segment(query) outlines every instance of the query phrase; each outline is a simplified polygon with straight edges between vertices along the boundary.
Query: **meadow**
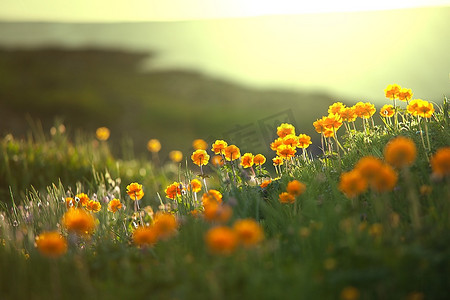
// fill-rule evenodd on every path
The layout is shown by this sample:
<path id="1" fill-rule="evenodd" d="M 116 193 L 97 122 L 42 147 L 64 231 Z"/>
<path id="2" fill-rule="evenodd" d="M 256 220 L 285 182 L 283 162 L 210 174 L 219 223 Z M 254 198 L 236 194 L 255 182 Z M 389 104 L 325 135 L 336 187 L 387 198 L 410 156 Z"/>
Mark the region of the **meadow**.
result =
<path id="1" fill-rule="evenodd" d="M 163 161 L 160 141 L 153 139 L 146 144 L 149 156 L 115 155 L 109 140 L 113 131 L 105 127 L 71 136 L 63 124 L 55 124 L 47 134 L 37 124 L 26 138 L 18 138 L 11 134 L 1 137 L 0 286 L 0 299 L 101 299 L 146 298 L 169 299 L 336 299 L 447 299 L 450 267 L 450 127 L 449 102 L 445 96 L 440 103 L 413 98 L 412 90 L 393 84 L 385 88 L 386 105 L 376 107 L 368 102 L 359 102 L 351 106 L 338 102 L 331 104 L 307 130 L 280 122 L 269 154 L 241 151 L 249 145 L 233 145 L 219 136 L 212 144 L 198 138 L 190 146 L 192 151 L 166 153 L 171 160 Z M 311 138 L 317 140 L 321 153 L 313 155 Z M 315 128 L 314 137 L 304 133 Z"/>

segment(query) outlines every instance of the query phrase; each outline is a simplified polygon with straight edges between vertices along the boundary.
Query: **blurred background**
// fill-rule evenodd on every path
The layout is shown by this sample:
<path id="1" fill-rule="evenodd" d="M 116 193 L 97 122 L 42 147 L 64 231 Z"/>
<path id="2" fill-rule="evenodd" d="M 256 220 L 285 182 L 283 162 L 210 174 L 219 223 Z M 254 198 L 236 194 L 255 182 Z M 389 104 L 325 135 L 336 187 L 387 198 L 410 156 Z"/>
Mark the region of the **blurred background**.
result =
<path id="1" fill-rule="evenodd" d="M 219 139 L 225 139 L 240 146 L 242 152 L 269 153 L 268 145 L 274 138 L 276 127 L 282 122 L 294 123 L 298 132 L 311 135 L 315 144 L 319 144 L 319 135 L 314 132 L 312 122 L 326 114 L 329 104 L 339 101 L 352 105 L 359 101 L 370 101 L 379 107 L 388 102 L 382 90 L 389 84 L 396 83 L 413 90 L 414 97 L 440 103 L 444 95 L 450 95 L 450 1 L 377 1 L 373 4 L 362 1 L 317 1 L 310 3 L 287 1 L 208 1 L 192 0 L 148 1 L 138 0 L 117 2 L 80 0 L 70 4 L 48 0 L 3 0 L 0 10 L 0 134 L 25 135 L 32 122 L 40 121 L 45 131 L 60 121 L 71 131 L 82 130 L 94 133 L 97 127 L 105 126 L 111 129 L 110 143 L 120 144 L 124 139 L 132 140 L 136 152 L 146 152 L 146 142 L 153 137 L 162 142 L 162 159 L 172 150 L 181 150 L 188 155 L 194 139 L 201 138 L 209 142 Z"/>

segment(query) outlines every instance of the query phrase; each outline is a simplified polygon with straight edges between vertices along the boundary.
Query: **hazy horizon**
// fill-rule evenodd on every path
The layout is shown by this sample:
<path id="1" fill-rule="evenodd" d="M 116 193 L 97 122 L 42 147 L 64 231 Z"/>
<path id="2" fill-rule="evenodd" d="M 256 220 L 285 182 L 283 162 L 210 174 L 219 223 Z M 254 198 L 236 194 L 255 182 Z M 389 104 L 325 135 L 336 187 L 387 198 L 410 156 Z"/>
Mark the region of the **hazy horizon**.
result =
<path id="1" fill-rule="evenodd" d="M 0 22 L 0 47 L 37 47 L 54 46 L 74 48 L 90 47 L 115 48 L 133 51 L 156 52 L 156 56 L 145 67 L 151 69 L 185 69 L 203 73 L 208 76 L 241 84 L 248 87 L 322 92 L 351 101 L 384 101 L 383 90 L 387 84 L 394 83 L 413 89 L 416 98 L 438 100 L 450 91 L 450 30 L 450 7 L 440 7 L 382 11 L 270 16 L 209 20 L 166 22 L 89 23 Z"/>

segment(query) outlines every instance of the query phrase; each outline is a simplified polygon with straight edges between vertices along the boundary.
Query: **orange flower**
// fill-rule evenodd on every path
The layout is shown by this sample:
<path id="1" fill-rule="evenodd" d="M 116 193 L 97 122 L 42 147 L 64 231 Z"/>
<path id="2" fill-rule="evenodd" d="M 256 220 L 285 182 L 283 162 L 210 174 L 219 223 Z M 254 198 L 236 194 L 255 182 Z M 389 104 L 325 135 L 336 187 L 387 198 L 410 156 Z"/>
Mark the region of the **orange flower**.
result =
<path id="1" fill-rule="evenodd" d="M 67 209 L 72 208 L 70 207 L 74 207 L 76 206 L 76 202 L 74 198 L 70 197 L 66 197 L 65 200 Z"/>
<path id="2" fill-rule="evenodd" d="M 202 197 L 202 204 L 205 205 L 209 203 L 210 202 L 214 202 L 221 203 L 222 201 L 222 195 L 219 191 L 212 189 L 211 189 L 207 192 L 209 193 L 204 193 Z"/>
<path id="3" fill-rule="evenodd" d="M 412 97 L 413 94 L 411 89 L 403 88 L 402 87 L 398 93 L 398 99 L 402 101 L 409 101 Z"/>
<path id="4" fill-rule="evenodd" d="M 178 196 L 176 195 L 181 195 L 181 190 L 182 186 L 181 183 L 177 182 L 174 182 L 168 186 L 167 187 L 165 190 L 166 196 L 167 198 L 174 199 Z"/>
<path id="5" fill-rule="evenodd" d="M 306 185 L 301 182 L 297 180 L 292 180 L 287 184 L 287 188 L 286 188 L 288 193 L 294 196 L 298 196 L 304 193 L 306 189 Z"/>
<path id="6" fill-rule="evenodd" d="M 307 148 L 308 148 L 311 143 L 312 145 L 311 138 L 311 137 L 305 134 L 300 134 L 298 137 L 298 143 L 297 147 L 306 149 Z"/>
<path id="7" fill-rule="evenodd" d="M 41 254 L 48 257 L 53 257 L 53 258 L 61 256 L 67 252 L 67 242 L 65 238 L 61 236 L 58 232 L 54 231 L 44 232 L 40 234 L 40 235 L 36 237 L 36 246 Z"/>
<path id="8" fill-rule="evenodd" d="M 383 162 L 379 159 L 373 156 L 367 156 L 360 159 L 355 166 L 355 169 L 359 171 L 359 172 L 366 180 L 370 182 L 371 181 L 376 177 L 380 170 L 383 164 Z"/>
<path id="9" fill-rule="evenodd" d="M 213 201 L 208 201 L 210 202 L 203 203 L 204 207 L 204 217 L 206 221 L 213 222 L 226 223 L 231 217 L 233 212 L 231 207 L 229 205 Z"/>
<path id="10" fill-rule="evenodd" d="M 393 105 L 384 105 L 380 110 L 379 114 L 383 117 L 392 117 L 394 115 L 395 111 Z"/>
<path id="11" fill-rule="evenodd" d="M 295 135 L 295 128 L 293 125 L 286 123 L 282 123 L 281 125 L 277 127 L 277 135 L 282 138 L 283 138 L 288 135 L 292 134 Z"/>
<path id="12" fill-rule="evenodd" d="M 283 139 L 281 138 L 276 138 L 278 139 L 274 140 L 275 141 L 271 143 L 270 147 L 273 151 L 277 151 L 278 147 L 283 144 Z"/>
<path id="13" fill-rule="evenodd" d="M 345 107 L 345 105 L 341 102 L 336 102 L 329 106 L 328 111 L 329 114 L 340 114 L 340 113 Z"/>
<path id="14" fill-rule="evenodd" d="M 376 111 L 375 106 L 372 104 L 368 102 L 364 103 L 363 102 L 359 102 L 355 104 L 355 112 L 357 116 L 361 118 L 366 119 L 370 118 Z"/>
<path id="15" fill-rule="evenodd" d="M 331 129 L 327 129 L 323 132 L 323 136 L 326 138 L 329 138 L 334 137 L 334 131 Z"/>
<path id="16" fill-rule="evenodd" d="M 101 128 L 97 128 L 96 132 L 96 136 L 98 140 L 104 141 L 108 140 L 110 136 L 110 130 L 106 127 L 99 127 Z"/>
<path id="17" fill-rule="evenodd" d="M 153 226 L 155 231 L 158 238 L 159 239 L 166 239 L 172 236 L 176 233 L 178 225 L 177 221 L 174 215 L 170 213 L 161 212 L 157 212 L 155 216 Z"/>
<path id="18" fill-rule="evenodd" d="M 398 178 L 396 173 L 391 166 L 387 165 L 388 164 L 383 164 L 379 170 L 373 181 L 371 183 L 371 187 L 375 190 L 379 192 L 383 192 L 392 191 L 396 185 L 397 183 Z"/>
<path id="19" fill-rule="evenodd" d="M 272 181 L 273 180 L 270 179 L 263 181 L 260 185 L 261 188 L 264 188 L 268 186 Z"/>
<path id="20" fill-rule="evenodd" d="M 280 145 L 277 150 L 277 155 L 283 158 L 290 158 L 292 157 L 296 154 L 297 150 L 295 148 L 288 145 Z"/>
<path id="21" fill-rule="evenodd" d="M 284 145 L 288 145 L 292 147 L 297 147 L 298 143 L 298 137 L 294 134 L 289 134 L 282 138 L 283 143 Z"/>
<path id="22" fill-rule="evenodd" d="M 202 186 L 200 181 L 198 179 L 195 179 L 191 180 L 189 187 L 194 193 L 200 192 Z"/>
<path id="23" fill-rule="evenodd" d="M 236 233 L 231 229 L 227 227 L 223 226 L 219 226 L 208 230 L 205 237 L 206 243 L 210 251 L 216 254 L 227 255 L 231 254 L 235 249 L 237 245 L 238 241 L 238 237 Z"/>
<path id="24" fill-rule="evenodd" d="M 237 146 L 233 145 L 230 145 L 225 148 L 225 156 L 226 160 L 231 161 L 233 161 L 237 159 L 241 156 L 240 154 L 240 150 Z"/>
<path id="25" fill-rule="evenodd" d="M 91 200 L 90 200 L 86 206 L 86 209 L 95 213 L 99 212 L 101 209 L 101 205 L 99 201 Z"/>
<path id="26" fill-rule="evenodd" d="M 223 156 L 217 155 L 215 155 L 212 159 L 212 161 L 211 161 L 214 166 L 219 167 L 224 165 L 224 161 L 222 157 Z"/>
<path id="27" fill-rule="evenodd" d="M 85 207 L 90 200 L 88 196 L 84 193 L 80 193 L 75 195 L 75 200 L 76 202 L 78 198 L 79 204 L 80 204 Z"/>
<path id="28" fill-rule="evenodd" d="M 386 162 L 393 166 L 397 168 L 405 167 L 411 165 L 415 161 L 417 152 L 415 144 L 413 140 L 406 137 L 400 136 L 390 140 L 384 149 L 384 155 Z"/>
<path id="29" fill-rule="evenodd" d="M 361 175 L 360 171 L 356 169 L 351 171 L 341 174 L 339 186 L 339 190 L 345 194 L 349 198 L 356 197 L 362 193 L 366 190 L 368 185 L 367 180 Z"/>
<path id="30" fill-rule="evenodd" d="M 266 161 L 266 160 L 265 156 L 261 154 L 258 154 L 254 156 L 253 161 L 255 165 L 263 165 Z"/>
<path id="31" fill-rule="evenodd" d="M 169 152 L 169 157 L 173 162 L 178 163 L 182 160 L 183 156 L 182 152 L 177 150 L 174 150 Z"/>
<path id="32" fill-rule="evenodd" d="M 140 226 L 134 230 L 132 238 L 134 243 L 135 244 L 139 246 L 151 246 L 155 244 L 157 242 L 158 238 L 158 233 L 153 226 Z"/>
<path id="33" fill-rule="evenodd" d="M 338 115 L 331 114 L 324 118 L 324 125 L 326 129 L 337 130 L 342 126 L 342 118 Z"/>
<path id="34" fill-rule="evenodd" d="M 248 248 L 256 245 L 260 243 L 264 238 L 264 233 L 262 228 L 259 223 L 252 219 L 241 219 L 243 220 L 238 220 L 233 224 L 233 228 L 237 235 L 240 242 L 243 246 Z"/>
<path id="35" fill-rule="evenodd" d="M 282 192 L 284 193 L 279 194 L 279 201 L 282 203 L 288 203 L 290 204 L 295 202 L 295 196 L 287 192 Z"/>
<path id="36" fill-rule="evenodd" d="M 356 120 L 357 116 L 354 107 L 345 107 L 347 108 L 343 108 L 339 113 L 339 114 L 343 121 L 349 122 L 353 122 Z"/>
<path id="37" fill-rule="evenodd" d="M 272 159 L 274 167 L 275 166 L 284 164 L 283 163 L 283 159 L 281 157 L 277 156 L 276 157 Z"/>
<path id="38" fill-rule="evenodd" d="M 216 154 L 222 155 L 225 154 L 225 149 L 228 145 L 227 142 L 226 142 L 222 140 L 216 140 L 214 144 L 213 143 L 212 148 L 211 150 Z"/>
<path id="39" fill-rule="evenodd" d="M 315 128 L 316 132 L 321 133 L 322 133 L 326 130 L 325 125 L 325 118 L 327 117 L 323 117 L 320 119 L 316 120 L 313 124 L 313 125 Z"/>
<path id="40" fill-rule="evenodd" d="M 358 289 L 352 286 L 347 286 L 342 290 L 340 295 L 340 299 L 345 300 L 358 300 L 360 296 L 360 293 Z"/>
<path id="41" fill-rule="evenodd" d="M 401 88 L 398 84 L 389 84 L 384 90 L 386 98 L 393 100 L 399 98 L 399 95 Z"/>
<path id="42" fill-rule="evenodd" d="M 420 99 L 415 99 L 411 101 L 407 107 L 407 111 L 414 116 L 419 116 L 425 118 L 431 118 L 431 117 L 435 110 L 433 104 L 427 101 Z"/>
<path id="43" fill-rule="evenodd" d="M 191 156 L 193 163 L 199 166 L 206 165 L 208 164 L 210 156 L 208 155 L 206 151 L 202 149 L 197 149 L 199 150 L 194 151 L 192 155 Z"/>
<path id="44" fill-rule="evenodd" d="M 206 150 L 208 147 L 208 145 L 206 141 L 202 139 L 195 139 L 192 144 L 193 148 L 196 150 Z"/>
<path id="45" fill-rule="evenodd" d="M 253 159 L 254 157 L 252 153 L 245 153 L 241 158 L 241 164 L 243 168 L 247 168 L 252 167 L 254 163 L 253 164 Z"/>
<path id="46" fill-rule="evenodd" d="M 147 144 L 147 148 L 149 152 L 155 153 L 159 152 L 161 149 L 161 144 L 159 140 L 157 139 L 150 139 Z"/>
<path id="47" fill-rule="evenodd" d="M 79 208 L 71 208 L 64 214 L 62 220 L 62 224 L 69 232 L 73 232 L 82 235 L 91 233 L 95 227 L 95 218 L 90 214 L 83 209 Z"/>
<path id="48" fill-rule="evenodd" d="M 450 147 L 445 147 L 437 150 L 435 154 L 432 157 L 430 163 L 431 161 L 432 172 L 433 170 L 433 175 L 435 175 L 438 177 L 442 177 L 450 175 Z"/>
<path id="49" fill-rule="evenodd" d="M 113 213 L 117 212 L 118 210 L 122 209 L 122 203 L 117 199 L 112 199 L 108 204 L 108 211 L 109 211 Z"/>
<path id="50" fill-rule="evenodd" d="M 132 183 L 128 185 L 126 189 L 128 194 L 132 200 L 141 200 L 144 195 L 144 193 L 142 189 L 142 185 L 137 183 Z"/>
<path id="51" fill-rule="evenodd" d="M 423 100 L 419 99 L 415 99 L 411 101 L 410 101 L 407 107 L 407 112 L 414 116 L 417 116 L 417 114 L 416 112 L 420 103 Z"/>

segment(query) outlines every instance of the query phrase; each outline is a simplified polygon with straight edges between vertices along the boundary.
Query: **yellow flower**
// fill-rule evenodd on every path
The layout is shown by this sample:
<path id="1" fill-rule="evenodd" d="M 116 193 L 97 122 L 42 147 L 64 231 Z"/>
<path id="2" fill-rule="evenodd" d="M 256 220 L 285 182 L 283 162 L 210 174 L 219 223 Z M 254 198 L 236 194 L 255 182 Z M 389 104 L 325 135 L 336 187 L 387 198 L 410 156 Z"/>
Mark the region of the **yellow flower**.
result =
<path id="1" fill-rule="evenodd" d="M 246 153 L 242 156 L 241 157 L 241 164 L 243 168 L 247 168 L 252 167 L 254 163 L 253 164 L 253 159 L 254 157 L 252 153 Z"/>
<path id="2" fill-rule="evenodd" d="M 338 115 L 331 114 L 324 118 L 324 126 L 326 129 L 337 130 L 342 126 L 342 118 Z"/>
<path id="3" fill-rule="evenodd" d="M 110 130 L 106 127 L 99 127 L 101 128 L 97 128 L 96 132 L 96 136 L 98 140 L 104 141 L 108 140 L 110 136 Z"/>
<path id="4" fill-rule="evenodd" d="M 398 99 L 402 101 L 408 101 L 412 98 L 413 94 L 411 89 L 403 88 L 401 88 L 398 94 Z"/>
<path id="5" fill-rule="evenodd" d="M 223 226 L 219 226 L 208 230 L 205 237 L 206 243 L 209 249 L 212 253 L 224 255 L 228 255 L 232 253 L 235 249 L 238 242 L 238 238 L 236 233 L 231 229 L 227 227 Z"/>
<path id="6" fill-rule="evenodd" d="M 277 156 L 276 157 L 272 159 L 273 165 L 275 166 L 284 164 L 283 163 L 283 159 L 281 157 Z"/>
<path id="7" fill-rule="evenodd" d="M 427 101 L 420 99 L 415 99 L 411 101 L 407 107 L 407 111 L 414 116 L 419 116 L 425 118 L 431 118 L 431 117 L 435 110 L 433 104 Z"/>
<path id="8" fill-rule="evenodd" d="M 380 110 L 379 114 L 383 117 L 392 117 L 394 115 L 395 111 L 393 105 L 384 105 Z"/>
<path id="9" fill-rule="evenodd" d="M 134 200 L 141 200 L 144 195 L 144 193 L 142 189 L 142 185 L 137 183 L 132 183 L 128 185 L 126 189 L 127 189 L 127 193 L 133 201 Z"/>
<path id="10" fill-rule="evenodd" d="M 277 151 L 278 147 L 283 144 L 283 140 L 282 138 L 278 138 L 272 142 L 270 146 L 271 150 L 276 151 Z"/>
<path id="11" fill-rule="evenodd" d="M 135 244 L 139 246 L 151 246 L 155 244 L 157 242 L 158 238 L 158 234 L 154 227 L 152 226 L 140 226 L 134 230 L 132 238 L 134 243 Z"/>
<path id="12" fill-rule="evenodd" d="M 206 151 L 202 149 L 197 149 L 199 150 L 194 151 L 192 155 L 191 156 L 193 163 L 199 166 L 206 165 L 208 164 L 210 156 L 208 155 Z"/>
<path id="13" fill-rule="evenodd" d="M 117 199 L 112 199 L 108 204 L 108 211 L 114 213 L 121 209 L 122 207 L 122 203 Z"/>
<path id="14" fill-rule="evenodd" d="M 305 134 L 300 134 L 298 137 L 298 143 L 297 147 L 306 149 L 307 148 L 308 148 L 311 143 L 312 145 L 311 138 L 311 137 Z"/>
<path id="15" fill-rule="evenodd" d="M 327 117 L 321 117 L 323 118 L 316 120 L 317 121 L 313 122 L 313 126 L 315 127 L 316 132 L 321 133 L 322 133 L 326 130 L 325 125 L 325 118 Z"/>
<path id="16" fill-rule="evenodd" d="M 215 155 L 212 159 L 212 163 L 214 166 L 219 167 L 224 165 L 224 161 L 221 155 Z"/>
<path id="17" fill-rule="evenodd" d="M 227 142 L 226 142 L 222 140 L 216 140 L 212 146 L 212 149 L 211 149 L 215 154 L 220 155 L 224 155 L 225 153 L 225 149 L 228 145 Z"/>
<path id="18" fill-rule="evenodd" d="M 393 100 L 399 98 L 399 95 L 401 88 L 398 84 L 389 84 L 384 90 L 386 98 Z"/>
<path id="19" fill-rule="evenodd" d="M 297 180 L 292 180 L 287 184 L 287 188 L 286 189 L 288 193 L 294 196 L 298 196 L 304 193 L 306 189 L 306 185 L 301 182 Z"/>
<path id="20" fill-rule="evenodd" d="M 90 200 L 86 206 L 86 209 L 95 213 L 99 212 L 101 209 L 101 205 L 99 201 L 91 200 Z"/>
<path id="21" fill-rule="evenodd" d="M 200 181 L 198 179 L 195 179 L 191 180 L 189 187 L 194 193 L 200 192 L 202 186 Z"/>
<path id="22" fill-rule="evenodd" d="M 413 140 L 409 138 L 400 136 L 390 140 L 384 149 L 384 155 L 386 162 L 395 167 L 400 168 L 405 167 L 411 165 L 415 161 L 417 152 L 415 144 Z"/>
<path id="23" fill-rule="evenodd" d="M 336 102 L 329 106 L 328 111 L 329 114 L 340 114 L 340 113 L 345 107 L 345 105 L 341 102 Z"/>
<path id="24" fill-rule="evenodd" d="M 181 195 L 181 187 L 182 187 L 181 183 L 177 182 L 174 182 L 168 186 L 167 187 L 165 190 L 166 196 L 167 198 L 174 199 L 178 196 L 176 195 Z"/>
<path id="25" fill-rule="evenodd" d="M 181 161 L 183 157 L 183 155 L 181 151 L 175 150 L 173 150 L 169 152 L 169 157 L 173 162 L 177 163 L 181 162 Z"/>
<path id="26" fill-rule="evenodd" d="M 295 196 L 287 192 L 282 192 L 284 193 L 279 194 L 279 201 L 282 203 L 288 203 L 290 204 L 295 202 Z"/>
<path id="27" fill-rule="evenodd" d="M 80 193 L 75 195 L 75 200 L 77 200 L 78 198 L 79 204 L 80 204 L 85 207 L 90 200 L 88 196 L 84 193 Z"/>
<path id="28" fill-rule="evenodd" d="M 170 213 L 167 213 L 159 212 L 157 213 L 156 213 L 153 225 L 154 229 L 156 232 L 158 239 L 164 239 L 168 238 L 172 236 L 176 233 L 178 225 L 177 221 L 174 215 Z"/>
<path id="29" fill-rule="evenodd" d="M 243 220 L 238 220 L 233 224 L 233 228 L 237 235 L 239 241 L 243 246 L 248 248 L 256 245 L 260 243 L 264 238 L 264 233 L 262 228 L 259 223 L 252 219 L 241 219 Z"/>
<path id="30" fill-rule="evenodd" d="M 323 135 L 325 138 L 329 138 L 334 137 L 334 130 L 330 129 L 326 129 L 323 133 Z"/>
<path id="31" fill-rule="evenodd" d="M 360 175 L 364 177 L 366 180 L 370 182 L 376 177 L 380 170 L 383 164 L 383 162 L 379 159 L 373 156 L 365 156 L 360 159 L 355 166 L 355 169 L 359 171 Z"/>
<path id="32" fill-rule="evenodd" d="M 205 140 L 201 139 L 197 139 L 193 141 L 192 145 L 195 150 L 206 150 L 208 147 L 208 145 Z"/>
<path id="33" fill-rule="evenodd" d="M 91 214 L 80 208 L 71 208 L 64 214 L 62 220 L 62 224 L 69 232 L 73 232 L 82 235 L 92 233 L 95 227 L 95 218 Z"/>
<path id="34" fill-rule="evenodd" d="M 225 148 L 225 157 L 227 161 L 233 161 L 237 159 L 241 156 L 240 154 L 240 150 L 237 146 L 233 145 L 230 145 Z"/>
<path id="35" fill-rule="evenodd" d="M 450 175 L 450 147 L 445 147 L 438 149 L 431 159 L 431 164 L 433 175 L 437 176 L 438 177 L 442 177 Z"/>
<path id="36" fill-rule="evenodd" d="M 161 149 L 161 144 L 159 140 L 157 139 L 150 139 L 147 144 L 147 148 L 149 152 L 155 153 L 159 152 Z"/>
<path id="37" fill-rule="evenodd" d="M 290 158 L 294 156 L 295 155 L 297 150 L 295 148 L 288 145 L 280 145 L 277 150 L 277 155 L 281 157 L 282 158 Z"/>
<path id="38" fill-rule="evenodd" d="M 44 232 L 39 235 L 36 239 L 36 246 L 40 253 L 48 257 L 59 257 L 67 252 L 67 242 L 65 238 L 61 236 L 58 232 L 54 231 Z"/>
<path id="39" fill-rule="evenodd" d="M 364 103 L 363 102 L 359 102 L 355 104 L 355 112 L 357 116 L 361 118 L 366 119 L 370 118 L 376 111 L 375 106 L 372 104 L 368 102 Z"/>
<path id="40" fill-rule="evenodd" d="M 356 112 L 354 107 L 345 107 L 347 108 L 343 108 L 339 113 L 339 114 L 343 121 L 349 122 L 353 122 L 355 121 L 357 117 Z"/>
<path id="41" fill-rule="evenodd" d="M 367 189 L 368 183 L 366 179 L 361 175 L 360 171 L 356 169 L 351 171 L 341 174 L 339 186 L 339 190 L 345 194 L 349 198 L 356 197 L 362 193 Z"/>
<path id="42" fill-rule="evenodd" d="M 209 193 L 204 193 L 202 197 L 202 203 L 204 206 L 210 202 L 214 202 L 221 203 L 222 201 L 222 195 L 219 191 L 212 189 L 211 189 L 207 192 Z"/>
<path id="43" fill-rule="evenodd" d="M 295 134 L 295 128 L 293 125 L 286 123 L 282 123 L 281 125 L 277 127 L 277 135 L 282 138 L 290 134 L 296 135 Z"/>
<path id="44" fill-rule="evenodd" d="M 294 134 L 289 134 L 282 138 L 283 144 L 286 145 L 291 146 L 289 147 L 294 147 L 294 148 L 298 146 L 298 137 Z"/>
<path id="45" fill-rule="evenodd" d="M 258 154 L 254 156 L 253 161 L 255 165 L 263 165 L 266 161 L 266 160 L 265 156 L 261 154 Z"/>

